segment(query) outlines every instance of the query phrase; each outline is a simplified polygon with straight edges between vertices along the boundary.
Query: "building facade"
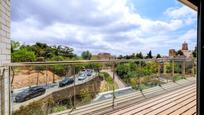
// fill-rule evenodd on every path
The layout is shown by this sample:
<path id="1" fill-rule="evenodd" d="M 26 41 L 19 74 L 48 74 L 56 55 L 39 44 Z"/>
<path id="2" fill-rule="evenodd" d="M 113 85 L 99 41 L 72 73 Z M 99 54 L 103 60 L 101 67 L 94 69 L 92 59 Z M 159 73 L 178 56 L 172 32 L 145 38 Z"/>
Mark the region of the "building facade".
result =
<path id="1" fill-rule="evenodd" d="M 10 53 L 11 46 L 10 43 L 10 0 L 0 0 L 0 115 L 9 115 L 10 113 L 10 106 L 11 108 L 9 101 L 10 103 L 10 89 L 9 84 L 10 86 L 9 79 L 9 75 L 8 68 L 2 67 L 5 63 L 10 63 L 11 58 Z"/>
<path id="2" fill-rule="evenodd" d="M 169 57 L 175 57 L 176 56 L 176 52 L 175 49 L 169 49 Z"/>
<path id="3" fill-rule="evenodd" d="M 10 0 L 0 0 L 0 65 L 3 65 L 5 63 L 9 63 L 11 59 L 10 54 L 11 45 L 10 44 Z"/>
<path id="4" fill-rule="evenodd" d="M 187 58 L 192 58 L 192 51 L 188 49 L 188 45 L 185 41 L 182 45 L 182 47 L 181 51 L 182 51 L 184 56 Z"/>
<path id="5" fill-rule="evenodd" d="M 97 59 L 100 60 L 109 60 L 113 59 L 113 56 L 109 53 L 100 53 L 97 55 Z"/>
<path id="6" fill-rule="evenodd" d="M 187 58 L 192 58 L 192 56 L 193 58 L 192 51 L 188 49 L 188 43 L 184 42 L 182 45 L 181 49 L 180 49 L 182 52 L 184 57 Z M 177 53 L 175 49 L 169 49 L 169 57 L 178 57 Z"/>

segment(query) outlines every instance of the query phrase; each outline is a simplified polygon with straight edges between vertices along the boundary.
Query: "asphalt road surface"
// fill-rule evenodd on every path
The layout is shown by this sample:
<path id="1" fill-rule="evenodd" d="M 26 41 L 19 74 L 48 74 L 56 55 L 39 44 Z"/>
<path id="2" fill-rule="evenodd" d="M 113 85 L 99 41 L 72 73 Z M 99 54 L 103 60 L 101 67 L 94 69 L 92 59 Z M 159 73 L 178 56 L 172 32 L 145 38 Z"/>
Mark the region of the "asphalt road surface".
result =
<path id="1" fill-rule="evenodd" d="M 46 86 L 47 85 L 41 85 L 44 86 L 46 89 L 46 93 L 40 96 L 36 97 L 24 102 L 18 103 L 14 102 L 15 96 L 20 92 L 28 88 L 23 88 L 16 90 L 15 89 L 12 95 L 13 105 L 12 103 L 13 109 L 14 111 L 19 109 L 21 106 L 25 106 L 34 101 L 36 101 L 43 98 L 44 97 L 45 97 L 53 92 L 63 89 L 70 87 L 73 87 L 74 85 L 74 83 L 60 88 L 58 87 L 59 81 L 57 83 L 53 83 Z M 78 80 L 78 76 L 75 77 L 75 85 L 83 84 L 83 83 L 87 82 L 96 77 L 96 73 L 95 72 L 91 75 L 93 76 L 87 76 L 87 78 L 83 80 Z M 72 77 L 74 77 L 73 75 Z"/>

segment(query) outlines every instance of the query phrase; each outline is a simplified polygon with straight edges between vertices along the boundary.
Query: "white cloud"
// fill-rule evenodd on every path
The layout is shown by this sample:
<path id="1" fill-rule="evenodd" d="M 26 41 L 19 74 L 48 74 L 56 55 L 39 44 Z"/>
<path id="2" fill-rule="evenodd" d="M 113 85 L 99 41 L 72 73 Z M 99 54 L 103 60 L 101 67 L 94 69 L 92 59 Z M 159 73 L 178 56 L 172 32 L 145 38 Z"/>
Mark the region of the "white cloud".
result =
<path id="1" fill-rule="evenodd" d="M 141 17 L 135 10 L 132 3 L 128 0 L 60 0 L 62 1 L 56 0 L 28 0 L 22 0 L 22 2 L 18 1 L 12 1 L 13 5 L 12 21 L 11 26 L 12 30 L 12 39 L 19 40 L 28 43 L 39 41 L 40 42 L 46 42 L 52 44 L 57 44 L 68 45 L 74 48 L 76 53 L 80 53 L 84 50 L 89 50 L 95 53 L 102 52 L 110 52 L 114 54 L 127 54 L 135 52 L 142 51 L 146 52 L 151 49 L 156 50 L 160 49 L 163 47 L 170 47 L 167 41 L 171 42 L 171 37 L 175 36 L 179 39 L 191 39 L 196 37 L 191 35 L 195 31 L 190 31 L 182 38 L 180 34 L 178 35 L 171 35 L 186 25 L 194 24 L 196 16 L 194 12 L 185 7 L 174 8 L 170 8 L 164 13 L 169 18 L 166 20 L 153 20 L 146 18 Z M 159 44 L 164 43 L 161 45 Z"/>
<path id="2" fill-rule="evenodd" d="M 168 8 L 166 12 L 165 13 L 165 14 L 174 19 L 178 19 L 182 20 L 187 24 L 192 24 L 194 21 L 195 23 L 196 17 L 197 19 L 196 14 L 197 16 L 196 11 L 193 10 L 186 6 L 181 6 L 183 7 L 176 7 Z"/>

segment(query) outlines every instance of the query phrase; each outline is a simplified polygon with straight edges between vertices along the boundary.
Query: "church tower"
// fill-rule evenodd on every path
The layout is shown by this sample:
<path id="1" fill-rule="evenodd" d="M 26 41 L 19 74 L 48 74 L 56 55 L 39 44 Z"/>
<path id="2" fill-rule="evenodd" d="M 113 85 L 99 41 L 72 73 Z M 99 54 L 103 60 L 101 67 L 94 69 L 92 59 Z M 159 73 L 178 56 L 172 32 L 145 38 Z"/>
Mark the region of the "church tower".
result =
<path id="1" fill-rule="evenodd" d="M 188 45 L 185 41 L 182 45 L 182 50 L 188 50 Z"/>

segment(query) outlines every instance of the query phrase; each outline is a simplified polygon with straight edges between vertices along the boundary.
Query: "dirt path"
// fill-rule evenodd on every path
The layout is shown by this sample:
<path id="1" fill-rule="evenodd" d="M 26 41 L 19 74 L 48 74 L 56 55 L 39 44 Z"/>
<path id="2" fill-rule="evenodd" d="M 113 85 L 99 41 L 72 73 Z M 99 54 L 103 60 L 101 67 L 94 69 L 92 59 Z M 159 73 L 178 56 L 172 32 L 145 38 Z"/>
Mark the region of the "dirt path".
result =
<path id="1" fill-rule="evenodd" d="M 119 89 L 122 88 L 126 87 L 126 84 L 121 80 L 117 74 L 115 74 L 115 81 L 117 84 Z M 113 72 L 109 69 L 105 69 L 103 70 L 101 71 L 103 72 L 107 72 L 113 79 Z"/>
<path id="2" fill-rule="evenodd" d="M 29 86 L 36 85 L 38 81 L 39 84 L 43 84 L 52 82 L 53 80 L 53 73 L 51 71 L 47 71 L 47 75 L 46 76 L 46 71 L 43 71 L 38 74 L 36 71 L 21 70 L 21 72 L 20 72 L 16 75 L 14 77 L 12 87 L 14 89 L 16 89 Z M 54 80 L 56 81 L 62 79 L 62 78 L 55 74 L 54 75 Z M 39 75 L 39 79 L 38 77 Z"/>

